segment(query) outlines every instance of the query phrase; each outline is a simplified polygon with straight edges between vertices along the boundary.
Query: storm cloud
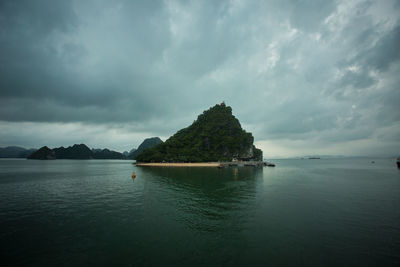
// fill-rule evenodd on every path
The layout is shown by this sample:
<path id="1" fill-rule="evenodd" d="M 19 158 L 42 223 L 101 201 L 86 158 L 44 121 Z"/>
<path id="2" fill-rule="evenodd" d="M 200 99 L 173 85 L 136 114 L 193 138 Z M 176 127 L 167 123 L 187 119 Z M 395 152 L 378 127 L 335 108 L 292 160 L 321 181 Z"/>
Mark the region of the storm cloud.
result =
<path id="1" fill-rule="evenodd" d="M 266 157 L 294 156 L 312 154 L 369 155 L 396 155 L 400 150 L 400 51 L 400 6 L 397 1 L 298 1 L 294 0 L 248 1 L 233 0 L 227 1 L 65 1 L 38 0 L 34 1 L 3 1 L 0 6 L 0 146 L 19 145 L 30 147 L 69 145 L 83 142 L 92 147 L 107 147 L 121 151 L 137 147 L 145 137 L 158 136 L 165 139 L 179 129 L 187 126 L 204 110 L 223 101 L 230 105 L 245 129 L 253 133 L 257 145 L 262 148 Z"/>

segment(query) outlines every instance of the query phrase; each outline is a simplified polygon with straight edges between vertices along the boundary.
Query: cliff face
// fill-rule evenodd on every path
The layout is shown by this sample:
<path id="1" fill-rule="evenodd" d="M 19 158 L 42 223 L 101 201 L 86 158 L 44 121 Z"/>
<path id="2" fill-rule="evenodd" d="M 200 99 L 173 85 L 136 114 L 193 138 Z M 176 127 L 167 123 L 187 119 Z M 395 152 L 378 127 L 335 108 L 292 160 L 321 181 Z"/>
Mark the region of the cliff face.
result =
<path id="1" fill-rule="evenodd" d="M 221 104 L 213 107 L 203 112 L 192 125 L 179 131 L 171 137 L 165 142 L 154 147 L 146 150 L 137 156 L 136 160 L 140 162 L 198 162 L 221 161 L 230 161 L 234 158 L 249 160 L 262 160 L 262 151 L 258 149 L 253 145 L 254 139 L 252 135 L 241 128 L 239 121 L 233 116 L 231 107 Z"/>

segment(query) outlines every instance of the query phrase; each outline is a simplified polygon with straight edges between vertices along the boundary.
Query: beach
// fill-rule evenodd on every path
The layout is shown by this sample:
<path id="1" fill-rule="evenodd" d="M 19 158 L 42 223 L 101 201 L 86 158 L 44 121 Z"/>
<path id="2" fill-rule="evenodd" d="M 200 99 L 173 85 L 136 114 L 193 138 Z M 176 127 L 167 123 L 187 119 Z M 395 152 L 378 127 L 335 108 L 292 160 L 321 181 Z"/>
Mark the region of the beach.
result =
<path id="1" fill-rule="evenodd" d="M 162 167 L 220 167 L 237 166 L 235 167 L 252 166 L 254 167 L 259 166 L 264 166 L 264 162 L 262 161 L 237 161 L 235 162 L 227 161 L 225 162 L 209 162 L 187 163 L 182 163 L 184 162 L 176 163 L 133 163 L 137 166 L 141 166 Z"/>
<path id="2" fill-rule="evenodd" d="M 220 166 L 221 163 L 217 162 L 203 162 L 201 163 L 136 163 L 136 166 L 142 166 L 161 167 L 216 167 Z"/>

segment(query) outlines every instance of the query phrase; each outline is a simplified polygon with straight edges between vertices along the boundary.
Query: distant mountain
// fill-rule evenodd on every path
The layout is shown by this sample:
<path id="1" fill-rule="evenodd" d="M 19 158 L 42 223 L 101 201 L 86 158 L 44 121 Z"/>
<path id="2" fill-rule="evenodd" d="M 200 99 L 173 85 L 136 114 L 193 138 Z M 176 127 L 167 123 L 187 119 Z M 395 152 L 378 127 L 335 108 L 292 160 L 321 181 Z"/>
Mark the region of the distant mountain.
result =
<path id="1" fill-rule="evenodd" d="M 10 147 L 0 148 L 0 158 L 26 158 L 31 154 L 37 150 L 38 149 L 26 149 L 21 147 L 15 146 L 8 146 Z"/>
<path id="2" fill-rule="evenodd" d="M 224 102 L 205 111 L 188 127 L 180 130 L 166 141 L 162 143 L 144 151 L 135 158 L 139 162 L 199 162 L 222 161 L 230 161 L 235 158 L 241 160 L 262 160 L 262 151 L 253 145 L 254 139 L 252 134 L 243 130 L 238 120 L 233 116 L 231 107 L 225 105 Z"/>
<path id="3" fill-rule="evenodd" d="M 91 149 L 84 144 L 76 144 L 66 148 L 62 147 L 51 149 L 46 146 L 41 148 L 32 154 L 27 158 L 31 159 L 125 159 L 125 156 L 121 153 L 107 149 Z"/>
<path id="4" fill-rule="evenodd" d="M 136 151 L 136 148 L 132 148 L 128 153 L 128 151 L 124 151 L 122 154 L 127 158 L 129 158 L 129 155 Z"/>
<path id="5" fill-rule="evenodd" d="M 21 159 L 22 158 L 26 158 L 36 151 L 38 150 L 36 149 L 28 149 L 24 151 L 20 154 Z"/>
<path id="6" fill-rule="evenodd" d="M 95 152 L 93 152 L 93 158 L 96 159 L 125 159 L 126 157 L 121 153 L 107 149 L 99 150 L 97 148 Z"/>
<path id="7" fill-rule="evenodd" d="M 151 148 L 163 142 L 159 137 L 151 137 L 153 138 L 148 138 L 143 141 L 136 150 L 135 150 L 129 154 L 128 158 L 130 159 L 134 159 L 145 150 L 149 148 Z"/>
<path id="8" fill-rule="evenodd" d="M 84 144 L 76 144 L 71 147 L 72 146 L 70 146 L 66 148 L 63 147 L 55 148 L 53 150 L 57 159 L 89 159 L 93 158 L 93 153 L 89 147 L 88 147 Z"/>
<path id="9" fill-rule="evenodd" d="M 38 150 L 31 154 L 28 158 L 28 159 L 32 159 L 49 160 L 56 159 L 56 156 L 54 151 L 46 146 L 42 147 Z"/>

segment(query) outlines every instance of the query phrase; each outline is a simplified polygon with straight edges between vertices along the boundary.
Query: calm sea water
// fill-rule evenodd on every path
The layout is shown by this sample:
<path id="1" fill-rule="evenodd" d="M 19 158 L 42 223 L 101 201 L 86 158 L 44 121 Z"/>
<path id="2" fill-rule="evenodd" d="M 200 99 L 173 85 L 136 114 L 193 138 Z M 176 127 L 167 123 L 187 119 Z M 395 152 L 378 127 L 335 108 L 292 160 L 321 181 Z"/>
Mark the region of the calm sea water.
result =
<path id="1" fill-rule="evenodd" d="M 42 266 L 55 265 L 75 266 L 80 265 L 112 266 L 161 265 L 208 265 L 249 266 L 253 265 L 290 266 L 392 266 L 400 265 L 400 171 L 396 168 L 394 159 L 375 159 L 375 164 L 371 164 L 371 159 L 340 159 L 300 160 L 276 160 L 277 168 L 254 168 L 250 167 L 218 169 L 214 168 L 165 168 L 135 167 L 128 161 L 102 160 L 67 160 L 45 161 L 23 160 L 0 160 L 0 243 L 2 264 Z M 138 178 L 131 180 L 132 171 L 136 172 Z"/>

